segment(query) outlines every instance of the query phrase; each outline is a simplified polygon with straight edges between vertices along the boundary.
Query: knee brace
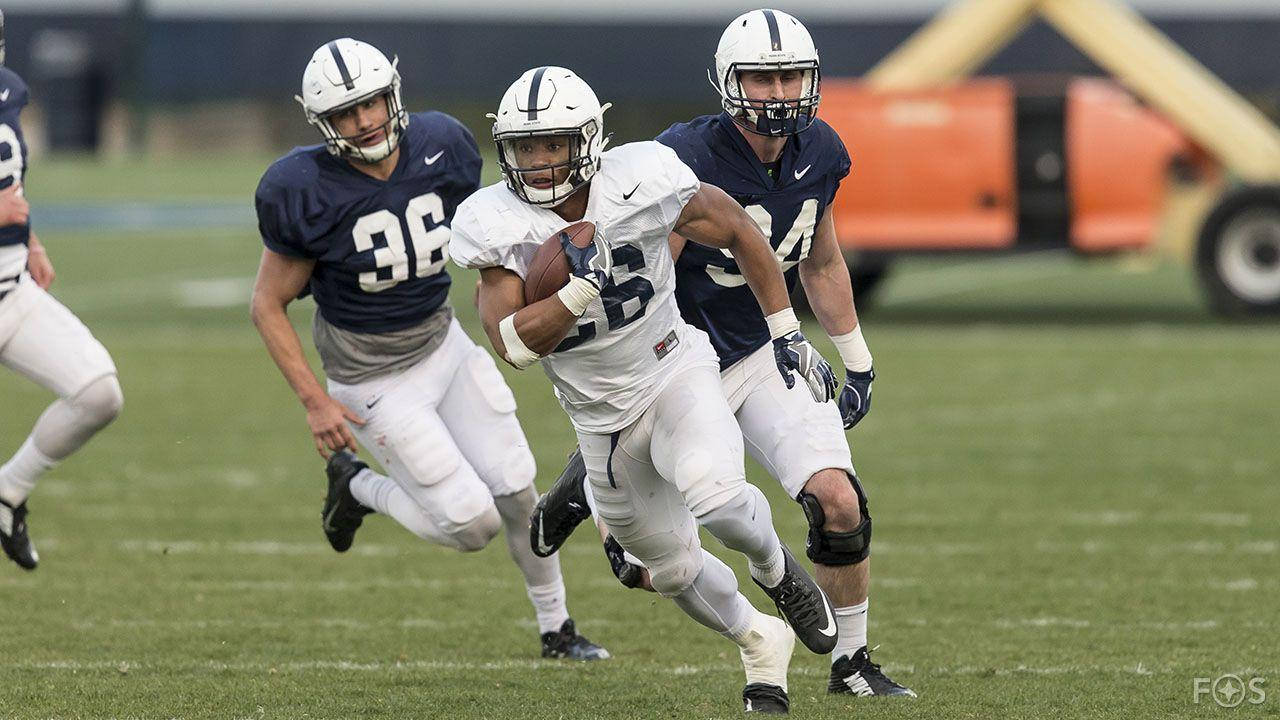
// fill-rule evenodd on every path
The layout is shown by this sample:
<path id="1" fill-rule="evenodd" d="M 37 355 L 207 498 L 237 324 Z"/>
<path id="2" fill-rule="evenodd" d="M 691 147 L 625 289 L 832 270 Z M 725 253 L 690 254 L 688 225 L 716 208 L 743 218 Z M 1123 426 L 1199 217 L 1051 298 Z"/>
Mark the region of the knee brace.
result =
<path id="1" fill-rule="evenodd" d="M 695 549 L 679 553 L 676 557 L 664 558 L 650 565 L 650 582 L 655 592 L 665 597 L 673 597 L 683 592 L 693 584 L 701 571 L 703 562 L 701 550 Z"/>
<path id="2" fill-rule="evenodd" d="M 474 519 L 461 526 L 450 534 L 458 550 L 465 552 L 474 552 L 483 549 L 501 529 L 502 521 L 496 507 L 490 505 L 487 509 Z"/>
<path id="3" fill-rule="evenodd" d="M 866 496 L 856 475 L 849 474 L 849 478 L 858 499 L 861 521 L 853 530 L 845 532 L 828 531 L 824 527 L 826 518 L 819 499 L 811 493 L 801 492 L 797 498 L 802 507 L 810 527 L 806 544 L 806 553 L 811 562 L 832 566 L 844 566 L 860 563 L 869 556 L 872 530 L 872 523 Z"/>

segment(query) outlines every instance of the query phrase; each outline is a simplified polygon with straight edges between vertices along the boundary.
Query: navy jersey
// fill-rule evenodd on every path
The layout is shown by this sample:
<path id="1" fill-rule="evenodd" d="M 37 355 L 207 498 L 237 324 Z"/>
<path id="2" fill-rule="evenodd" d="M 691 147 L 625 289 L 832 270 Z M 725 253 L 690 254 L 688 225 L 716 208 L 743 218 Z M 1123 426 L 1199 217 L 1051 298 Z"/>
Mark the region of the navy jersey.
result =
<path id="1" fill-rule="evenodd" d="M 824 122 L 817 119 L 809 129 L 788 139 L 780 158 L 776 183 L 726 112 L 673 125 L 656 138 L 673 149 L 702 181 L 717 186 L 739 202 L 760 227 L 771 244 L 782 267 L 789 291 L 793 290 L 798 277 L 797 263 L 808 257 L 816 227 L 850 168 L 850 159 L 838 135 Z M 724 370 L 771 341 L 762 311 L 729 252 L 689 242 L 676 263 L 676 297 L 684 320 L 708 333 Z"/>
<path id="2" fill-rule="evenodd" d="M 22 79 L 8 68 L 0 67 L 0 189 L 4 189 L 15 183 L 21 183 L 25 177 L 27 150 L 19 120 L 19 114 L 28 101 L 28 88 Z M 29 224 L 0 226 L 0 246 L 27 244 L 29 237 Z"/>
<path id="3" fill-rule="evenodd" d="M 398 163 L 388 180 L 382 181 L 358 171 L 346 160 L 329 154 L 323 145 L 297 148 L 273 164 L 262 177 L 255 198 L 261 236 L 266 247 L 281 254 L 317 260 L 308 286 L 324 319 L 338 328 L 361 333 L 391 332 L 416 325 L 440 307 L 447 297 L 451 279 L 445 270 L 451 222 L 457 205 L 479 187 L 481 160 L 475 139 L 455 118 L 439 112 L 413 113 L 401 139 Z"/>

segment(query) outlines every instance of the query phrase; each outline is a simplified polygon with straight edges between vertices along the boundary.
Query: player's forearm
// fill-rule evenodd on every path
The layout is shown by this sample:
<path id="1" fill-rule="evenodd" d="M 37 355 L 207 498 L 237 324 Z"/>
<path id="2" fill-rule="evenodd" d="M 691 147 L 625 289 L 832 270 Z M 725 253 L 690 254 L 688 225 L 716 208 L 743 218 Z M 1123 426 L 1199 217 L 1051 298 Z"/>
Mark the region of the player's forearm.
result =
<path id="1" fill-rule="evenodd" d="M 848 271 L 841 256 L 837 255 L 835 260 L 819 264 L 807 264 L 802 262 L 800 266 L 800 278 L 814 313 L 838 350 L 843 364 L 847 370 L 862 373 L 872 369 L 873 360 L 857 318 Z"/>
<path id="2" fill-rule="evenodd" d="M 263 340 L 269 354 L 305 408 L 327 395 L 306 360 L 299 337 L 289 320 L 284 308 L 255 298 L 252 307 L 251 314 L 254 324 Z"/>
<path id="3" fill-rule="evenodd" d="M 790 302 L 781 268 L 770 247 L 757 230 L 754 236 L 744 229 L 736 233 L 729 250 L 764 314 L 768 316 L 790 307 Z"/>
<path id="4" fill-rule="evenodd" d="M 813 267 L 803 261 L 800 265 L 800 279 L 813 313 L 829 336 L 841 336 L 853 331 L 858 323 L 848 270 L 841 257 L 837 256 L 838 260 Z"/>
<path id="5" fill-rule="evenodd" d="M 496 353 L 506 361 L 518 367 L 524 367 L 513 361 L 512 348 L 508 347 L 509 341 L 513 344 L 517 340 L 527 349 L 540 357 L 550 353 L 573 328 L 578 320 L 555 295 L 530 305 L 522 307 L 512 312 L 510 307 L 487 307 L 486 294 L 482 291 L 480 303 L 484 329 Z M 504 331 L 503 324 L 508 322 L 509 326 Z M 509 336 L 513 332 L 517 335 L 513 338 Z"/>
<path id="6" fill-rule="evenodd" d="M 515 316 L 515 329 L 528 348 L 541 356 L 551 353 L 576 325 L 578 318 L 568 310 L 558 296 L 554 295 L 519 310 Z"/>

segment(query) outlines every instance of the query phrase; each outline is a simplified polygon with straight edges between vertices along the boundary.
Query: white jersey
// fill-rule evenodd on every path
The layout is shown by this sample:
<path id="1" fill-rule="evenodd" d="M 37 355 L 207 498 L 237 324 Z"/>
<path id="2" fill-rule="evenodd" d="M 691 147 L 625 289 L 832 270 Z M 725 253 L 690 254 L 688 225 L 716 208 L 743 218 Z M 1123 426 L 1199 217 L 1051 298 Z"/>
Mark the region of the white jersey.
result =
<path id="1" fill-rule="evenodd" d="M 684 207 L 701 186 L 695 175 L 668 147 L 651 141 L 627 144 L 603 153 L 600 170 L 592 177 L 584 219 L 596 225 L 596 241 L 605 240 L 613 253 L 612 284 L 594 301 L 565 340 L 541 361 L 559 400 L 579 432 L 610 433 L 630 425 L 648 407 L 675 371 L 698 364 L 719 365 L 705 334 L 682 321 L 674 296 L 675 274 L 667 239 Z M 504 267 L 526 278 L 528 264 L 541 244 L 569 224 L 552 211 L 523 202 L 501 182 L 479 190 L 459 205 L 452 224 L 450 256 L 465 268 Z"/>

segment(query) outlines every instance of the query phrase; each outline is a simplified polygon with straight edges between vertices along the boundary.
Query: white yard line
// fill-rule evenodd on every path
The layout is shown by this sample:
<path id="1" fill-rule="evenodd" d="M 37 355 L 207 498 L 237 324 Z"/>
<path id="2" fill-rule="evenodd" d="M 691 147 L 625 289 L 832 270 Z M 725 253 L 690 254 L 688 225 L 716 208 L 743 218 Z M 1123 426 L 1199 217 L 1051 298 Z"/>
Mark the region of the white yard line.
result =
<path id="1" fill-rule="evenodd" d="M 175 283 L 173 289 L 178 304 L 183 307 L 198 308 L 218 308 L 242 306 L 248 307 L 254 281 L 253 277 L 224 277 L 216 278 L 186 280 Z"/>
<path id="2" fill-rule="evenodd" d="M 1034 551 L 1043 554 L 1111 553 L 1118 554 L 1176 555 L 1181 554 L 1208 555 L 1267 555 L 1280 553 L 1280 541 L 1227 542 L 1218 540 L 1200 540 L 1141 544 L 1138 548 L 1126 543 L 1097 540 L 1070 542 L 1042 540 L 1034 543 Z M 269 540 L 221 541 L 141 539 L 117 540 L 116 547 L 125 552 L 175 555 L 229 554 L 234 555 L 282 556 L 330 555 L 332 551 L 321 542 L 292 542 Z M 886 554 L 942 556 L 965 555 L 988 555 L 1008 549 L 1002 542 L 956 542 L 913 543 L 883 540 L 877 542 L 876 552 Z M 398 556 L 408 548 L 364 542 L 351 549 L 353 554 L 372 556 Z M 603 552 L 591 545 L 581 547 L 574 545 L 561 551 L 576 556 L 594 556 Z M 54 537 L 47 540 L 56 543 L 66 540 Z"/>
<path id="3" fill-rule="evenodd" d="M 86 661 L 63 659 L 43 661 L 23 661 L 0 663 L 0 668 L 16 670 L 81 671 L 105 670 L 125 674 L 133 673 L 234 672 L 271 674 L 322 671 L 363 673 L 410 672 L 503 672 L 507 671 L 576 672 L 576 664 L 535 659 L 480 662 L 440 660 L 410 660 L 391 662 L 330 659 L 274 663 L 205 661 L 170 663 L 141 662 L 127 659 Z M 1115 665 L 1084 664 L 1043 666 L 1022 664 L 1010 666 L 965 665 L 943 666 L 885 663 L 884 668 L 890 675 L 903 674 L 934 676 L 1095 675 L 1099 674 L 1145 676 L 1186 674 L 1191 670 L 1184 666 L 1165 666 L 1137 662 L 1133 664 Z M 652 663 L 626 662 L 626 674 L 647 674 L 685 676 L 706 673 L 741 673 L 741 666 L 735 663 L 691 664 L 671 665 Z M 827 666 L 794 665 L 788 673 L 793 676 L 828 676 Z M 1227 670 L 1255 675 L 1276 675 L 1277 669 L 1240 668 Z"/>
<path id="4" fill-rule="evenodd" d="M 235 541 L 229 542 L 182 540 L 151 540 L 131 539 L 118 541 L 117 546 L 121 551 L 171 555 L 186 554 L 198 554 L 283 556 L 332 555 L 332 550 L 318 542 L 286 542 L 265 540 L 257 541 Z M 370 556 L 395 556 L 401 554 L 401 548 L 364 542 L 351 550 L 352 554 Z"/>

